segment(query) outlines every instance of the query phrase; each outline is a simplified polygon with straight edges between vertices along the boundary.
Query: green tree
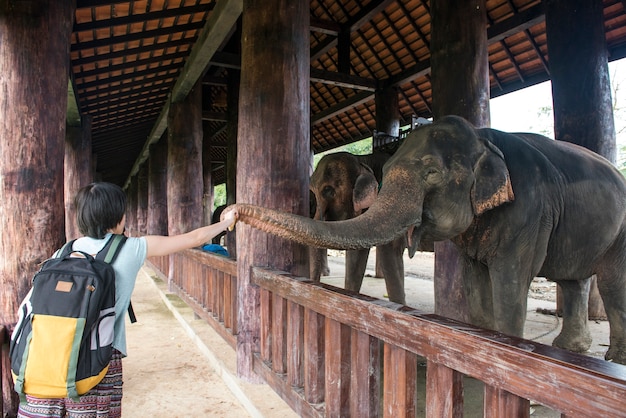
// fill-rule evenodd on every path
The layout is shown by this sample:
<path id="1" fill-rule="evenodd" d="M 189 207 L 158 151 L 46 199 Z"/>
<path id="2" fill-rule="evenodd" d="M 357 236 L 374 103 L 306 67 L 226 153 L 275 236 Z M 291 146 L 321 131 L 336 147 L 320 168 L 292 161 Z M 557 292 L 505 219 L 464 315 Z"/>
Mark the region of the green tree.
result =
<path id="1" fill-rule="evenodd" d="M 334 149 L 319 153 L 314 156 L 314 167 L 316 167 L 320 159 L 325 155 L 330 153 L 334 153 L 342 151 L 348 152 L 355 155 L 364 155 L 372 153 L 372 137 L 368 137 L 368 138 L 335 148 Z"/>
<path id="2" fill-rule="evenodd" d="M 219 206 L 226 204 L 226 189 L 225 184 L 221 184 L 214 187 L 214 201 L 213 210 Z"/>

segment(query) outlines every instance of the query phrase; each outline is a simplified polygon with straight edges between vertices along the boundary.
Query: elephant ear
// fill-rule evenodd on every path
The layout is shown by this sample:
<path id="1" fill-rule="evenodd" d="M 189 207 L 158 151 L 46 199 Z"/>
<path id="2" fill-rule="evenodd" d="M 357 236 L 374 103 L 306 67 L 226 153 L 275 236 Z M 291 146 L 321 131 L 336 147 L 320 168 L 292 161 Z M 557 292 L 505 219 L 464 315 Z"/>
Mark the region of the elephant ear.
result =
<path id="1" fill-rule="evenodd" d="M 479 215 L 500 205 L 514 200 L 514 195 L 507 166 L 502 153 L 497 147 L 488 140 L 484 140 L 485 150 L 476 163 L 474 169 L 475 182 L 471 191 L 471 197 L 473 208 L 475 215 Z"/>
<path id="2" fill-rule="evenodd" d="M 362 210 L 367 208 L 372 205 L 377 196 L 378 190 L 378 183 L 371 168 L 365 164 L 360 163 L 360 172 L 355 182 L 355 185 L 353 191 L 353 204 L 355 213 L 360 214 Z"/>

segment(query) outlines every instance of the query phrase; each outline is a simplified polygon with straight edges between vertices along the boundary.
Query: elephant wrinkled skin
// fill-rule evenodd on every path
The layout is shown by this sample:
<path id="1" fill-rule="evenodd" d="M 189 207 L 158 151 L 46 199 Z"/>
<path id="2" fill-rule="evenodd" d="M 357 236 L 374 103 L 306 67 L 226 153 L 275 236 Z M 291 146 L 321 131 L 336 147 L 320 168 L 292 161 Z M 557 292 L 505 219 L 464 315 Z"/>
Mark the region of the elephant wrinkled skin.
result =
<path id="1" fill-rule="evenodd" d="M 384 164 L 392 155 L 382 152 L 376 152 L 366 155 L 356 155 L 346 152 L 339 152 L 326 155 L 320 159 L 310 181 L 312 216 L 315 220 L 330 221 L 340 221 L 353 218 L 361 214 L 376 198 L 379 184 L 382 180 L 382 171 Z M 405 246 L 405 238 L 401 236 L 391 242 L 379 245 L 377 249 L 380 255 L 380 263 L 390 301 L 405 304 L 403 254 Z M 369 249 L 346 250 L 345 277 L 345 288 L 356 292 L 360 290 L 365 272 L 369 253 Z M 310 279 L 319 281 L 325 266 L 326 249 L 311 247 L 310 265 L 311 269 Z"/>
<path id="2" fill-rule="evenodd" d="M 463 119 L 455 116 L 448 116 L 413 131 L 385 166 L 382 187 L 374 204 L 362 215 L 345 221 L 323 222 L 250 205 L 237 204 L 240 220 L 268 232 L 309 245 L 332 248 L 365 248 L 390 241 L 406 233 L 409 247 L 414 247 L 421 239 L 436 240 L 450 239 L 458 248 L 462 258 L 464 285 L 468 298 L 471 323 L 517 336 L 523 335 L 529 285 L 536 275 L 558 282 L 563 292 L 563 328 L 552 345 L 579 352 L 588 350 L 591 339 L 587 324 L 588 278 L 595 274 L 610 326 L 610 346 L 604 358 L 626 365 L 626 180 L 607 160 L 579 146 L 533 134 L 512 134 L 490 129 L 476 129 Z"/>

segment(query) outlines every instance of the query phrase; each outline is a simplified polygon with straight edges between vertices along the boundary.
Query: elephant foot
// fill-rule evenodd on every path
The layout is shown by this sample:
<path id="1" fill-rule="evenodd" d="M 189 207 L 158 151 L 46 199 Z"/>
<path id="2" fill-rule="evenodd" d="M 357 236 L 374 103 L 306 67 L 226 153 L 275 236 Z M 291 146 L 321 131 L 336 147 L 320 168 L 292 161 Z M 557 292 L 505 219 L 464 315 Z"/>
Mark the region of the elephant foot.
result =
<path id="1" fill-rule="evenodd" d="M 605 360 L 610 361 L 621 364 L 626 365 L 626 341 L 622 341 L 617 343 L 611 342 L 610 346 L 605 356 Z"/>
<path id="2" fill-rule="evenodd" d="M 552 344 L 553 346 L 565 349 L 574 352 L 579 353 L 583 353 L 589 350 L 591 346 L 592 340 L 591 334 L 589 330 L 585 330 L 578 333 L 567 333 L 562 331 L 555 339 Z"/>

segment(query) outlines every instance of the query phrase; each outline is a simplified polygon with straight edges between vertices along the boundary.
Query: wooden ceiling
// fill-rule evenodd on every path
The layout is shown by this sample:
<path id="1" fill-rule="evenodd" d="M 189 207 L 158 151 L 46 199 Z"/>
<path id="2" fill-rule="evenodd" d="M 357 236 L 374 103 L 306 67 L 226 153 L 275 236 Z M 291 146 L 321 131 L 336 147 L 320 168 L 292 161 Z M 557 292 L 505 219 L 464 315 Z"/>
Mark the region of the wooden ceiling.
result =
<path id="1" fill-rule="evenodd" d="M 215 184 L 225 182 L 226 136 L 226 81 L 230 71 L 239 71 L 239 27 L 243 0 L 78 0 L 71 44 L 71 82 L 69 90 L 68 123 L 75 126 L 83 115 L 91 115 L 93 147 L 98 172 L 103 180 L 124 186 L 148 156 L 148 146 L 161 138 L 166 128 L 168 100 L 184 97 L 198 79 L 203 79 L 203 117 L 205 140 L 209 141 Z M 399 91 L 401 125 L 408 125 L 414 116 L 430 117 L 432 97 L 430 78 L 430 2 L 426 0 L 311 0 L 310 43 L 311 65 L 310 97 L 312 149 L 319 152 L 371 136 L 375 128 L 374 90 L 394 85 Z M 542 0 L 486 0 L 488 27 L 491 96 L 495 97 L 550 79 Z M 605 29 L 610 61 L 626 56 L 626 0 L 604 0 Z"/>

